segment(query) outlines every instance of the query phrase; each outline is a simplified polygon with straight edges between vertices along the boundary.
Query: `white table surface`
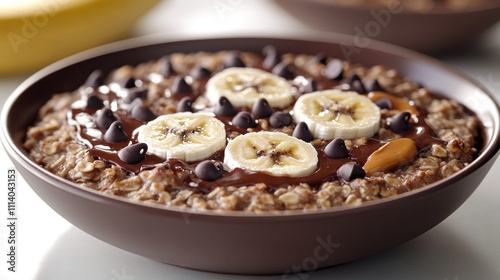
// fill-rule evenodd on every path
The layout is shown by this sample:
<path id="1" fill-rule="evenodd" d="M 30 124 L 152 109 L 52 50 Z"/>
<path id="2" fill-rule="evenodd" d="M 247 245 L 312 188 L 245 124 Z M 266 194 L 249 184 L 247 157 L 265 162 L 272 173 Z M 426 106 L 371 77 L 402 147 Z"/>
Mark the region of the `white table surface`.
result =
<path id="1" fill-rule="evenodd" d="M 4 182 L 0 191 L 0 218 L 3 222 L 0 228 L 0 279 L 48 279 L 52 280 L 85 279 L 127 280 L 158 279 L 431 279 L 435 280 L 500 279 L 500 188 L 494 174 L 500 172 L 500 159 L 495 164 L 487 177 L 466 203 L 447 219 L 423 235 L 398 247 L 359 261 L 302 275 L 284 277 L 280 275 L 256 277 L 215 274 L 181 268 L 153 261 L 127 252 L 107 244 L 83 232 L 63 219 L 41 200 L 18 174 L 17 209 L 17 273 L 7 272 L 7 208 L 7 193 Z M 204 35 L 208 29 L 221 34 L 250 32 L 257 33 L 278 32 L 282 30 L 294 30 L 298 32 L 307 32 L 309 27 L 283 10 L 272 1 L 211 0 L 199 1 L 171 0 L 162 3 L 138 24 L 133 36 L 166 32 L 181 32 L 190 36 Z M 500 98 L 500 23 L 486 33 L 472 49 L 437 58 L 459 69 L 480 81 Z M 0 103 L 2 107 L 8 95 L 28 76 L 0 77 Z M 7 158 L 4 150 L 0 148 L 0 181 L 6 182 L 7 170 L 12 164 Z M 215 6 L 227 8 L 218 11 Z"/>

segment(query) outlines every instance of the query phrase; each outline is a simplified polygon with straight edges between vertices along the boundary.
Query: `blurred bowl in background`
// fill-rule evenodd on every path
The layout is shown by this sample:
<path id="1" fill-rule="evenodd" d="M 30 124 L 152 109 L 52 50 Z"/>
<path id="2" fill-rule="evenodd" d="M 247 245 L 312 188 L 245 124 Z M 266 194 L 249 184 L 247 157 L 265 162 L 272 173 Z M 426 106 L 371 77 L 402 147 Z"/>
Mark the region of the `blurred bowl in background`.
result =
<path id="1" fill-rule="evenodd" d="M 388 1 L 389 4 L 377 6 L 372 5 L 346 4 L 347 1 L 331 0 L 296 0 L 292 1 L 280 0 L 275 0 L 283 9 L 315 29 L 353 35 L 353 42 L 345 42 L 360 47 L 367 47 L 372 40 L 383 41 L 428 54 L 439 54 L 459 48 L 472 42 L 483 32 L 500 20 L 500 1 L 486 1 L 482 4 L 476 3 L 459 8 L 448 8 L 444 6 L 419 11 L 413 8 L 403 5 L 403 0 L 396 0 Z"/>
<path id="2" fill-rule="evenodd" d="M 89 48 L 123 38 L 139 18 L 157 4 L 161 0 L 144 0 L 138 1 L 128 0 L 10 0 L 3 0 L 0 4 L 0 52 L 0 74 L 30 73 L 62 58 Z"/>

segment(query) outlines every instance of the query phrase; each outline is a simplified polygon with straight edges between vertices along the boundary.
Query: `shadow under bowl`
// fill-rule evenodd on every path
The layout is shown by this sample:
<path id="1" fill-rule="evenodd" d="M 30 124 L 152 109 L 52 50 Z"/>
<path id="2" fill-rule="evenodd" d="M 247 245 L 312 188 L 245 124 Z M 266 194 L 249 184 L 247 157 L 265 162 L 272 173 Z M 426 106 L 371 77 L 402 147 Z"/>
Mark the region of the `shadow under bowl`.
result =
<path id="1" fill-rule="evenodd" d="M 231 49 L 260 52 L 263 46 L 271 44 L 283 51 L 314 54 L 322 52 L 333 57 L 343 57 L 344 41 L 352 37 L 332 34 L 313 34 L 306 38 L 302 37 L 209 38 L 192 40 L 155 37 L 140 38 L 101 47 L 66 59 L 50 66 L 35 74 L 18 87 L 8 100 L 1 114 L 1 141 L 17 169 L 33 190 L 54 210 L 77 227 L 97 238 L 122 249 L 162 262 L 184 267 L 214 272 L 248 274 L 288 274 L 298 269 L 309 270 L 332 266 L 356 260 L 390 248 L 412 239 L 432 228 L 451 214 L 467 199 L 480 183 L 495 161 L 500 145 L 500 116 L 498 104 L 487 90 L 462 74 L 428 57 L 390 45 L 374 42 L 370 47 L 352 55 L 350 60 L 369 66 L 381 64 L 397 69 L 404 75 L 423 84 L 429 89 L 467 105 L 480 119 L 484 127 L 481 153 L 473 163 L 449 178 L 419 189 L 393 197 L 365 203 L 358 207 L 339 207 L 324 211 L 268 213 L 219 212 L 211 211 L 200 213 L 174 207 L 152 206 L 105 194 L 82 187 L 51 174 L 30 160 L 22 145 L 26 130 L 34 121 L 41 106 L 56 92 L 72 91 L 79 87 L 93 70 L 100 69 L 106 73 L 125 64 L 134 65 L 175 52 L 217 51 Z"/>

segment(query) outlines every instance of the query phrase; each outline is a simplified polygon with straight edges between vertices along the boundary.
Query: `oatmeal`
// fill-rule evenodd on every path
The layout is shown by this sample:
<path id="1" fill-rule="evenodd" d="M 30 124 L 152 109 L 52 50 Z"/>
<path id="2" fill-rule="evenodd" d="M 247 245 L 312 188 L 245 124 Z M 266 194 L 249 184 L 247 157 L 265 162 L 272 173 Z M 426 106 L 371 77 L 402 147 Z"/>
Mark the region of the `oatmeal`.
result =
<path id="1" fill-rule="evenodd" d="M 27 132 L 25 147 L 33 160 L 54 174 L 88 188 L 146 203 L 181 206 L 201 210 L 234 210 L 243 211 L 302 210 L 307 211 L 347 205 L 356 205 L 414 190 L 452 175 L 472 162 L 477 155 L 481 127 L 477 117 L 456 101 L 442 98 L 384 66 L 365 67 L 320 54 L 315 55 L 287 53 L 281 54 L 272 46 L 266 46 L 261 53 L 229 51 L 188 53 L 176 53 L 135 66 L 126 65 L 105 75 L 99 69 L 90 74 L 86 82 L 73 92 L 55 94 L 40 110 L 38 120 Z"/>

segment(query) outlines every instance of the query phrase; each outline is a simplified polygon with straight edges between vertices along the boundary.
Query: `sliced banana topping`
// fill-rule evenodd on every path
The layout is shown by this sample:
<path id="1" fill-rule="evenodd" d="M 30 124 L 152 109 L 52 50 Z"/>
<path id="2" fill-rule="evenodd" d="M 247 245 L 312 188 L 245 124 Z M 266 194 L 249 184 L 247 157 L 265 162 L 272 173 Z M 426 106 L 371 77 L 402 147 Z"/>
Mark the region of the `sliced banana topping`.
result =
<path id="1" fill-rule="evenodd" d="M 274 108 L 283 108 L 289 105 L 293 102 L 293 90 L 290 82 L 283 78 L 262 70 L 253 68 L 245 68 L 233 67 L 224 70 L 216 74 L 207 82 L 206 89 L 206 96 L 210 103 L 214 105 L 218 103 L 221 96 L 225 96 L 231 103 L 234 107 L 252 107 L 254 103 L 263 98 L 266 99 L 270 106 Z"/>
<path id="2" fill-rule="evenodd" d="M 351 139 L 364 136 L 369 137 L 373 136 L 379 129 L 381 116 L 379 108 L 368 98 L 355 92 L 346 92 L 338 90 L 325 90 L 311 93 L 301 96 L 296 102 L 293 110 L 294 114 L 294 119 L 296 123 L 305 122 L 308 126 L 314 137 L 329 140 L 336 138 Z"/>
<path id="3" fill-rule="evenodd" d="M 148 144 L 148 153 L 153 154 L 162 158 L 173 158 L 188 161 L 186 162 L 199 161 L 208 158 L 216 152 L 224 148 L 226 143 L 226 133 L 224 124 L 221 121 L 209 114 L 199 113 L 183 112 L 160 116 L 143 126 L 139 132 L 138 137 L 138 141 Z"/>
<path id="4" fill-rule="evenodd" d="M 224 162 L 230 169 L 239 168 L 270 173 L 276 176 L 303 177 L 311 174 L 316 170 L 318 162 L 317 150 L 310 144 L 281 132 L 270 132 L 262 131 L 260 132 L 252 132 L 238 136 L 229 142 L 225 150 L 224 158 Z"/>

